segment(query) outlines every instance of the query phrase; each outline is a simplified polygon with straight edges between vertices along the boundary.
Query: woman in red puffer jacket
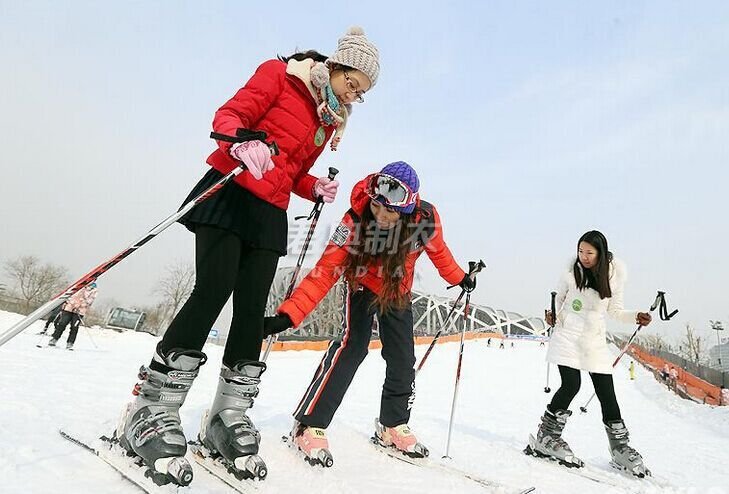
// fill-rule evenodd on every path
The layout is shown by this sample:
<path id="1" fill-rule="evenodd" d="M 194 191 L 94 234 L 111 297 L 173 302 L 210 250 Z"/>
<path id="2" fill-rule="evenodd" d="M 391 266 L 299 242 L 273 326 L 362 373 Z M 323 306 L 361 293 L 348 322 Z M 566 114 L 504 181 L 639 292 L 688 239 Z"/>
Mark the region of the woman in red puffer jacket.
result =
<path id="1" fill-rule="evenodd" d="M 150 363 L 140 374 L 141 381 L 135 388 L 136 399 L 128 406 L 116 435 L 123 447 L 141 457 L 147 465 L 164 474 L 178 469 L 187 449 L 178 411 L 206 356 L 201 351 L 209 332 L 228 298 L 233 294 L 233 317 L 224 353 L 218 388 L 211 409 L 204 416 L 199 438 L 210 453 L 221 457 L 228 467 L 243 470 L 256 458 L 260 436 L 245 411 L 252 405 L 265 364 L 260 361 L 265 306 L 279 258 L 287 253 L 287 209 L 292 192 L 305 199 L 332 202 L 337 192 L 338 182 L 308 174 L 328 140 L 335 151 L 347 122 L 351 103 L 358 101 L 376 84 L 379 73 L 378 51 L 359 28 L 352 28 L 340 39 L 335 53 L 328 59 L 314 50 L 264 62 L 242 88 L 214 114 L 213 128 L 216 133 L 234 136 L 241 130 L 266 133 L 268 142 L 275 142 L 281 152 L 273 157 L 267 143 L 257 140 L 233 144 L 221 140 L 206 162 L 212 167 L 190 193 L 188 200 L 192 199 L 243 162 L 247 170 L 180 220 L 195 236 L 196 280 L 193 293 L 169 326 Z M 173 474 L 169 479 L 181 483 Z"/>

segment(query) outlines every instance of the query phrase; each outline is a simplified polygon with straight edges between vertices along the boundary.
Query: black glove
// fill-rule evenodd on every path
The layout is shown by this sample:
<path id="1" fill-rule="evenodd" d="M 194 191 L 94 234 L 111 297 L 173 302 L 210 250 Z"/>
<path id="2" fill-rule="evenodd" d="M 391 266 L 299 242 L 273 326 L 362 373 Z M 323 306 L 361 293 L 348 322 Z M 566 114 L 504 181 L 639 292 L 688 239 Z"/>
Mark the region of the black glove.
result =
<path id="1" fill-rule="evenodd" d="M 269 317 L 264 317 L 264 337 L 265 337 L 282 332 L 292 327 L 293 327 L 293 323 L 288 315 L 284 314 L 279 314 Z"/>
<path id="2" fill-rule="evenodd" d="M 459 284 L 460 287 L 468 292 L 472 292 L 476 287 L 476 280 L 475 276 L 470 276 L 467 273 Z"/>

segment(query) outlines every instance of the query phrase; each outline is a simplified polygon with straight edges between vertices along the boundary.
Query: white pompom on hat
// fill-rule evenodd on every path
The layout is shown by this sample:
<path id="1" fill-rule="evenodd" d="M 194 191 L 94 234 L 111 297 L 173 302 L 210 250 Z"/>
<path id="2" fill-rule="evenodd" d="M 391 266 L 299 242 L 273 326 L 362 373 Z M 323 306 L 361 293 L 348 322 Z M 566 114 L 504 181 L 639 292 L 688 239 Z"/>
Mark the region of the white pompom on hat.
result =
<path id="1" fill-rule="evenodd" d="M 379 52 L 375 45 L 366 38 L 364 31 L 361 27 L 356 26 L 350 28 L 345 35 L 339 39 L 337 48 L 335 52 L 327 61 L 327 65 L 335 63 L 356 69 L 364 73 L 369 79 L 373 88 L 376 83 L 379 75 L 380 68 L 379 59 Z"/>

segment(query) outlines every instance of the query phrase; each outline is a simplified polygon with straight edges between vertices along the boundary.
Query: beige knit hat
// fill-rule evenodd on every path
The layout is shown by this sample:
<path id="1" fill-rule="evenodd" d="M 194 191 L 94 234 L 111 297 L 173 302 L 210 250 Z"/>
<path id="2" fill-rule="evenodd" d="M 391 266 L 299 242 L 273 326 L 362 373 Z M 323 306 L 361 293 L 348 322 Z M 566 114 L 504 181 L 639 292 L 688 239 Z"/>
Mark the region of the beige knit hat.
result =
<path id="1" fill-rule="evenodd" d="M 359 70 L 365 74 L 370 80 L 372 88 L 376 83 L 380 71 L 379 58 L 379 53 L 375 45 L 368 40 L 365 35 L 364 30 L 360 27 L 355 26 L 350 28 L 344 36 L 339 39 L 337 48 L 335 52 L 327 61 L 327 65 L 334 63 L 344 65 Z"/>

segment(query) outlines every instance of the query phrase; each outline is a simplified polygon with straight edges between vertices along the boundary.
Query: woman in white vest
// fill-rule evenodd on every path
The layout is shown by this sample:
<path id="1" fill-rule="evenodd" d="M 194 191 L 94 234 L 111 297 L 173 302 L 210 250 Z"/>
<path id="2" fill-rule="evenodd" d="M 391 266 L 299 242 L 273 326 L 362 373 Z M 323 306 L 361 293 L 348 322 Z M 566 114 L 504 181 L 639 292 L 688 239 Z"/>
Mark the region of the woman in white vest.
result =
<path id="1" fill-rule="evenodd" d="M 626 274 L 624 265 L 616 259 L 608 249 L 607 239 L 599 231 L 589 231 L 579 239 L 577 257 L 560 279 L 556 300 L 556 326 L 549 343 L 546 361 L 558 365 L 562 385 L 555 393 L 542 418 L 536 437 L 531 436 L 526 452 L 535 456 L 552 458 L 569 467 L 581 467 L 585 464 L 574 455 L 562 436 L 567 419 L 573 413 L 567 409 L 581 387 L 581 371 L 588 371 L 601 404 L 603 420 L 608 437 L 613 465 L 640 477 L 650 475 L 639 453 L 628 445 L 628 431 L 622 419 L 614 390 L 612 374 L 612 358 L 606 339 L 606 315 L 624 323 L 647 325 L 651 322 L 651 314 L 623 309 L 623 297 Z M 546 320 L 552 326 L 554 316 L 548 310 Z"/>

